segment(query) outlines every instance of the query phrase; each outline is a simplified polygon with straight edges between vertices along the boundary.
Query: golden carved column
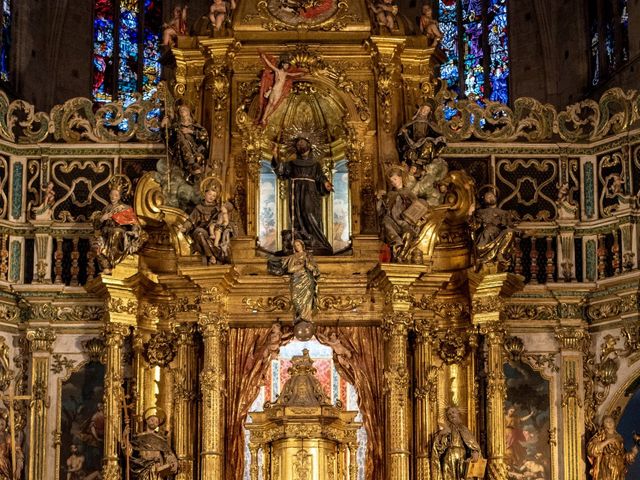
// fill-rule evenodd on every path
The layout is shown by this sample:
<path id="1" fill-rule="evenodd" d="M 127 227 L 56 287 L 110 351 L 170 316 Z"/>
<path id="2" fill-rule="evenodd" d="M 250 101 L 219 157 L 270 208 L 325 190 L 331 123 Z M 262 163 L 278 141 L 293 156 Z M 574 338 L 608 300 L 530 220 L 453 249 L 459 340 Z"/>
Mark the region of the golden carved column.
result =
<path id="1" fill-rule="evenodd" d="M 210 312 L 206 314 L 201 314 L 198 322 L 204 344 L 204 368 L 200 375 L 200 380 L 202 395 L 202 414 L 201 437 L 202 441 L 201 466 L 201 478 L 222 479 L 224 474 L 224 397 L 225 383 L 224 346 L 228 329 L 227 320 L 221 313 Z"/>
<path id="2" fill-rule="evenodd" d="M 90 281 L 85 285 L 85 289 L 99 297 L 104 299 L 107 314 L 105 321 L 106 370 L 104 392 L 104 406 L 105 424 L 103 470 L 102 474 L 104 480 L 118 480 L 122 478 L 119 458 L 118 454 L 119 450 L 118 445 L 122 435 L 121 429 L 122 421 L 121 415 L 123 398 L 123 348 L 125 337 L 129 335 L 130 328 L 136 326 L 138 310 L 138 304 L 137 293 L 141 277 L 138 271 L 138 258 L 136 254 L 128 257 L 114 268 L 111 275 L 101 275 Z"/>
<path id="3" fill-rule="evenodd" d="M 122 434 L 120 426 L 122 422 L 122 412 L 123 393 L 122 388 L 123 378 L 122 371 L 123 367 L 122 362 L 124 340 L 129 333 L 130 326 L 120 323 L 108 323 L 104 330 L 106 350 L 106 371 L 104 389 L 104 411 L 105 419 L 103 468 L 102 475 L 105 480 L 117 480 L 122 479 L 118 447 Z"/>
<path id="4" fill-rule="evenodd" d="M 562 447 L 561 454 L 564 459 L 563 466 L 564 473 L 563 478 L 568 479 L 584 480 L 586 471 L 583 450 L 585 431 L 585 417 L 583 400 L 584 396 L 583 369 L 583 348 L 589 344 L 589 334 L 580 326 L 564 326 L 556 328 L 555 336 L 560 348 L 561 368 Z"/>
<path id="5" fill-rule="evenodd" d="M 444 59 L 442 50 L 427 45 L 427 37 L 420 35 L 408 37 L 404 48 L 400 56 L 402 67 L 401 73 L 404 87 L 404 94 L 405 118 L 410 119 L 415 114 L 418 107 L 424 104 L 429 99 L 433 99 L 437 82 L 434 73 Z"/>
<path id="6" fill-rule="evenodd" d="M 175 480 L 192 480 L 194 476 L 193 467 L 195 452 L 194 438 L 195 430 L 195 407 L 194 403 L 195 399 L 194 383 L 197 372 L 197 367 L 195 363 L 195 345 L 194 336 L 196 332 L 195 323 L 180 323 L 174 327 L 177 342 L 177 350 L 174 362 L 175 366 L 173 370 L 174 427 L 173 431 L 174 447 L 179 464 L 179 470 Z"/>
<path id="7" fill-rule="evenodd" d="M 47 454 L 47 428 L 49 405 L 49 397 L 48 386 L 50 362 L 50 356 L 53 351 L 53 344 L 56 338 L 55 330 L 49 328 L 37 328 L 32 330 L 28 330 L 26 336 L 32 356 L 31 361 L 31 381 L 32 403 L 30 411 L 30 433 L 29 480 L 37 480 L 46 478 L 47 474 L 46 468 L 47 464 L 46 458 Z"/>
<path id="8" fill-rule="evenodd" d="M 415 479 L 420 480 L 427 480 L 431 479 L 430 462 L 430 448 L 432 435 L 437 431 L 438 425 L 437 421 L 438 409 L 437 400 L 438 368 L 433 362 L 434 350 L 434 339 L 436 334 L 435 313 L 431 305 L 425 304 L 422 310 L 416 310 L 414 317 L 415 342 L 414 347 L 414 409 Z M 423 275 L 416 284 L 424 298 L 433 298 L 436 294 L 451 279 L 451 274 L 434 274 Z"/>
<path id="9" fill-rule="evenodd" d="M 202 122 L 202 104 L 200 96 L 204 77 L 204 66 L 205 60 L 199 49 L 183 48 L 182 44 L 177 48 L 171 48 L 176 61 L 175 79 L 172 94 L 176 99 L 182 98 L 191 109 L 195 120 L 200 123 Z"/>
<path id="10" fill-rule="evenodd" d="M 385 295 L 383 326 L 386 340 L 385 357 L 385 377 L 387 412 L 387 478 L 393 480 L 408 480 L 410 472 L 412 427 L 411 416 L 411 400 L 409 396 L 410 375 L 408 360 L 408 331 L 413 325 L 413 315 L 411 311 L 414 302 L 408 288 L 425 272 L 426 267 L 422 265 L 388 264 L 379 264 L 369 274 L 370 283 L 380 289 Z"/>
<path id="11" fill-rule="evenodd" d="M 204 72 L 204 104 L 203 123 L 211 133 L 210 144 L 210 153 L 209 164 L 213 169 L 206 174 L 213 175 L 220 179 L 226 178 L 227 165 L 224 165 L 224 160 L 229 158 L 229 139 L 231 128 L 231 91 L 229 78 L 232 64 L 235 54 L 235 46 L 237 42 L 232 38 L 227 37 L 223 38 L 213 38 L 200 40 L 199 45 L 205 57 Z M 222 192 L 227 196 L 232 192 Z"/>
<path id="12" fill-rule="evenodd" d="M 503 307 L 507 299 L 523 288 L 522 277 L 509 273 L 481 274 L 469 273 L 469 284 L 471 296 L 472 314 L 472 323 L 480 327 L 480 333 L 485 336 L 487 356 L 486 368 L 487 372 L 487 434 L 488 480 L 507 480 L 507 469 L 504 461 L 505 445 L 504 402 L 506 395 L 506 385 L 504 373 L 504 339 L 505 335 Z"/>
<path id="13" fill-rule="evenodd" d="M 396 133 L 402 121 L 402 104 L 403 104 L 398 56 L 404 45 L 406 39 L 402 37 L 371 36 L 372 48 L 371 55 L 376 76 L 375 85 L 377 100 L 377 119 L 378 155 L 384 164 L 396 162 L 398 154 L 395 144 Z"/>

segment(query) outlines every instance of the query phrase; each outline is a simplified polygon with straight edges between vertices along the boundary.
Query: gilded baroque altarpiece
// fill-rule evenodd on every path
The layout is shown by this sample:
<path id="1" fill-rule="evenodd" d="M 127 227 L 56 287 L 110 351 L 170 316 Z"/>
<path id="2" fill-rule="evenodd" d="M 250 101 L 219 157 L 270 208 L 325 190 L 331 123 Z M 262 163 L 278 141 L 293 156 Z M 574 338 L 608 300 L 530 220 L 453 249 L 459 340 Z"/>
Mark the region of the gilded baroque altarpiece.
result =
<path id="1" fill-rule="evenodd" d="M 178 37 L 171 51 L 176 65 L 155 96 L 126 107 L 110 103 L 95 111 L 89 99 L 75 98 L 47 113 L 0 94 L 0 417 L 0 466 L 18 478 L 131 478 L 149 471 L 149 478 L 209 479 L 242 477 L 245 440 L 252 461 L 246 478 L 357 478 L 355 415 L 319 390 L 311 360 L 300 351 L 283 392 L 248 423 L 247 414 L 281 345 L 308 333 L 332 349 L 337 372 L 357 391 L 361 423 L 366 433 L 365 479 L 461 479 L 445 467 L 453 431 L 461 436 L 465 458 L 475 452 L 487 461 L 486 478 L 588 479 L 586 445 L 608 414 L 618 422 L 637 387 L 640 334 L 638 319 L 638 192 L 640 188 L 640 94 L 613 88 L 600 97 L 557 110 L 530 98 L 516 98 L 511 106 L 460 99 L 434 77 L 443 54 L 398 16 L 392 32 L 376 26 L 370 7 L 358 0 L 280 1 L 239 2 L 221 34 Z M 440 202 L 418 211 L 380 214 L 380 202 L 405 188 L 386 184 L 405 160 L 397 138 L 425 104 L 430 109 L 421 126 L 446 144 L 437 154 L 449 171 L 430 184 Z M 272 173 L 272 157 L 291 155 L 291 141 L 302 137 L 313 146 L 325 177 L 333 181 L 320 208 L 324 232 L 334 251 L 292 251 L 279 230 L 302 231 L 309 216 L 294 218 L 292 192 L 309 192 Z M 505 212 L 519 217 L 517 226 L 499 225 L 500 236 L 483 243 L 473 225 L 490 189 L 496 197 L 485 213 Z M 202 212 L 219 211 L 211 231 L 211 254 L 184 225 L 200 201 Z M 305 272 L 316 271 L 311 295 L 299 295 L 295 259 L 304 258 Z M 405 220 L 412 214 L 418 229 L 401 233 L 394 245 L 389 220 Z M 109 242 L 95 249 L 95 238 L 115 233 L 127 248 L 109 257 Z M 124 196 L 116 226 L 105 227 L 114 190 Z M 274 187 L 272 213 L 264 213 L 267 178 Z M 222 245 L 230 228 L 219 200 L 236 225 L 227 250 Z M 313 298 L 313 317 L 305 319 L 299 298 Z M 344 203 L 338 203 L 338 172 L 345 183 Z M 281 275 L 269 274 L 273 258 L 280 258 Z M 263 227 L 268 216 L 276 236 L 267 239 Z M 151 451 L 158 456 L 152 469 L 142 462 Z M 204 128 L 200 144 L 189 121 Z M 190 167 L 181 174 L 175 151 Z"/>

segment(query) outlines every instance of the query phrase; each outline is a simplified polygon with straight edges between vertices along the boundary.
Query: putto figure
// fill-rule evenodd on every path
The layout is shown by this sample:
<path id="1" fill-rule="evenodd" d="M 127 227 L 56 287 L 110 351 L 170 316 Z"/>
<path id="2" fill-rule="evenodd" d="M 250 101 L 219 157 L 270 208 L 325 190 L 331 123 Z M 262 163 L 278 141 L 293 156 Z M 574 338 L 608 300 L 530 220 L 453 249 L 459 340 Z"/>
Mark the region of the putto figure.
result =
<path id="1" fill-rule="evenodd" d="M 383 29 L 387 29 L 389 33 L 397 29 L 395 25 L 396 17 L 398 13 L 398 7 L 395 2 L 395 0 L 369 0 L 369 9 L 372 11 L 381 32 L 382 33 Z"/>
<path id="2" fill-rule="evenodd" d="M 178 36 L 187 35 L 187 22 L 186 24 L 187 16 L 188 6 L 184 6 L 175 6 L 172 12 L 172 17 L 168 22 L 163 25 L 163 35 L 162 46 L 174 47 L 177 46 L 177 40 Z"/>
<path id="3" fill-rule="evenodd" d="M 188 235 L 193 240 L 193 249 L 203 256 L 203 261 L 209 264 L 214 264 L 218 263 L 216 256 L 215 234 L 216 230 L 215 224 L 219 221 L 221 212 L 221 204 L 219 197 L 222 186 L 220 182 L 214 177 L 208 177 L 202 180 L 201 185 L 202 202 L 193 209 L 184 224 L 180 227 L 180 231 Z M 222 239 L 222 231 L 219 238 Z"/>
<path id="4" fill-rule="evenodd" d="M 206 128 L 194 121 L 191 110 L 185 103 L 177 106 L 177 114 L 172 117 L 166 117 L 162 120 L 165 126 L 170 122 L 168 144 L 169 153 L 173 161 L 176 165 L 180 165 L 184 172 L 185 178 L 191 184 L 195 183 L 196 178 L 204 172 L 209 155 L 209 138 Z"/>
<path id="5" fill-rule="evenodd" d="M 513 213 L 502 209 L 497 206 L 497 199 L 493 190 L 489 189 L 484 193 L 483 198 L 484 207 L 476 210 L 473 214 L 470 224 L 475 247 L 476 266 L 478 270 L 485 267 L 499 271 L 504 271 L 510 264 L 515 237 L 517 233 L 514 228 L 518 220 L 517 216 Z"/>
<path id="6" fill-rule="evenodd" d="M 480 445 L 466 426 L 462 423 L 460 411 L 457 407 L 450 406 L 446 410 L 446 423 L 435 435 L 432 448 L 431 473 L 433 480 L 465 480 L 466 476 L 467 465 L 469 461 L 476 462 L 480 459 Z"/>
<path id="7" fill-rule="evenodd" d="M 433 17 L 432 7 L 425 3 L 422 8 L 422 13 L 419 19 L 419 28 L 421 33 L 427 37 L 427 45 L 431 47 L 436 47 L 440 42 L 443 36 L 443 34 L 440 29 L 437 21 Z"/>
<path id="8" fill-rule="evenodd" d="M 617 433 L 614 418 L 608 415 L 603 418 L 601 427 L 589 441 L 587 445 L 587 453 L 589 461 L 592 466 L 590 472 L 593 480 L 625 480 L 628 466 L 634 462 L 638 454 L 638 444 L 640 436 L 634 434 L 634 440 L 636 443 L 629 452 L 625 450 L 623 437 Z"/>
<path id="9" fill-rule="evenodd" d="M 322 197 L 327 195 L 333 190 L 333 186 L 323 171 L 321 163 L 315 156 L 312 150 L 311 142 L 306 138 L 298 137 L 293 142 L 295 149 L 295 158 L 286 162 L 280 161 L 278 153 L 278 146 L 274 145 L 273 152 L 272 166 L 278 178 L 290 181 L 289 212 L 295 238 L 303 240 L 307 248 L 315 254 L 332 254 L 332 248 L 323 231 L 322 212 Z"/>
<path id="10" fill-rule="evenodd" d="M 315 329 L 312 322 L 317 300 L 317 286 L 320 275 L 319 269 L 312 255 L 305 251 L 305 244 L 298 239 L 293 242 L 294 253 L 284 258 L 273 258 L 268 261 L 268 272 L 274 275 L 290 275 L 290 292 L 295 314 L 294 323 L 294 335 L 300 340 L 307 340 L 313 336 Z"/>
<path id="11" fill-rule="evenodd" d="M 129 255 L 136 253 L 148 238 L 141 226 L 133 208 L 122 200 L 130 195 L 131 187 L 131 181 L 124 175 L 114 175 L 109 183 L 110 191 L 109 202 L 102 211 L 96 212 L 91 216 L 95 232 L 92 246 L 99 264 L 105 274 L 110 274 L 112 269 Z"/>
<path id="12" fill-rule="evenodd" d="M 210 7 L 208 16 L 214 31 L 217 32 L 221 31 L 226 22 L 230 19 L 231 14 L 236 7 L 236 3 L 235 0 L 213 0 L 213 1 Z"/>
<path id="13" fill-rule="evenodd" d="M 306 72 L 298 68 L 292 67 L 290 60 L 284 56 L 277 64 L 274 57 L 269 58 L 266 54 L 261 53 L 261 58 L 267 67 L 263 70 L 260 83 L 260 99 L 258 123 L 263 126 L 267 124 L 268 119 L 291 91 L 294 79 L 303 76 Z"/>
<path id="14" fill-rule="evenodd" d="M 167 437 L 158 429 L 164 424 L 166 416 L 161 409 L 151 408 L 145 414 L 145 430 L 133 436 L 126 446 L 127 454 L 130 459 L 130 468 L 133 479 L 138 480 L 157 480 L 174 478 L 178 470 L 178 463 L 177 458 L 170 446 Z"/>

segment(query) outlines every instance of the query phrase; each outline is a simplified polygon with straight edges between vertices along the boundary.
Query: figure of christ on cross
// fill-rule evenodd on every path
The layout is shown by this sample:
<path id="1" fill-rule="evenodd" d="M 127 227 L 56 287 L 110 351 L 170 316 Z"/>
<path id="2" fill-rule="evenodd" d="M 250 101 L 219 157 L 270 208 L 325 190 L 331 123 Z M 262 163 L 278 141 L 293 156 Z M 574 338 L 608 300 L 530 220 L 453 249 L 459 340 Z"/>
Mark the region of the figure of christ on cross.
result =
<path id="1" fill-rule="evenodd" d="M 260 114 L 258 118 L 258 123 L 263 126 L 266 125 L 268 119 L 287 96 L 291 90 L 294 78 L 303 77 L 307 72 L 298 68 L 292 67 L 290 62 L 285 59 L 279 61 L 276 66 L 276 61 L 274 57 L 270 58 L 261 51 L 260 55 L 267 68 L 263 70 L 260 83 Z"/>

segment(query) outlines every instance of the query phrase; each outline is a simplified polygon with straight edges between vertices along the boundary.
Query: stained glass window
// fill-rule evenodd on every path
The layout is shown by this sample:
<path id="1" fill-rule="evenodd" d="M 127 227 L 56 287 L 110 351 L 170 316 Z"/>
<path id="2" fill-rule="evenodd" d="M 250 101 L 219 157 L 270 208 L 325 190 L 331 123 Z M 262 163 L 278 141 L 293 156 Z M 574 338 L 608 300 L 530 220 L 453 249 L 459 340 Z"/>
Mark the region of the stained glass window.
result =
<path id="1" fill-rule="evenodd" d="M 99 102 L 122 101 L 125 107 L 134 101 L 134 93 L 141 92 L 144 98 L 149 98 L 156 89 L 160 76 L 160 39 L 162 20 L 162 0 L 94 0 L 93 67 L 93 79 L 92 92 L 94 100 Z"/>
<path id="2" fill-rule="evenodd" d="M 589 0 L 588 7 L 589 21 L 591 81 L 592 86 L 597 86 L 612 75 L 629 60 L 628 0 Z"/>
<path id="3" fill-rule="evenodd" d="M 439 21 L 443 36 L 441 46 L 447 57 L 440 69 L 440 77 L 446 80 L 450 88 L 459 92 L 461 96 L 476 100 L 481 103 L 486 99 L 507 103 L 508 97 L 509 54 L 508 43 L 507 0 L 439 0 L 438 5 Z"/>
<path id="4" fill-rule="evenodd" d="M 9 55 L 11 43 L 11 20 L 12 16 L 11 5 L 11 0 L 2 0 L 2 10 L 0 20 L 1 22 L 0 27 L 1 31 L 0 36 L 0 80 L 7 82 L 9 79 Z"/>

